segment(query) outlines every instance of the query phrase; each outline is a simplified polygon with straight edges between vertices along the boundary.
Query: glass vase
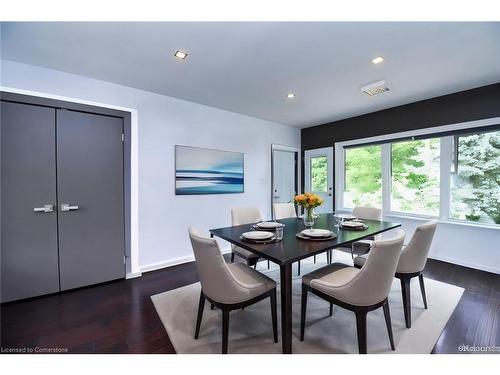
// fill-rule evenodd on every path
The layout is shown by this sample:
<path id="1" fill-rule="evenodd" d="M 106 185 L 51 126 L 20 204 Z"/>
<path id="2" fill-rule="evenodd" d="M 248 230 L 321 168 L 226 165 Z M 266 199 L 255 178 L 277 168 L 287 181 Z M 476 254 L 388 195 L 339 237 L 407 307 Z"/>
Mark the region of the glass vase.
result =
<path id="1" fill-rule="evenodd" d="M 313 208 L 305 208 L 305 211 L 303 217 L 304 225 L 309 228 L 312 228 L 314 224 L 315 219 L 314 210 Z"/>

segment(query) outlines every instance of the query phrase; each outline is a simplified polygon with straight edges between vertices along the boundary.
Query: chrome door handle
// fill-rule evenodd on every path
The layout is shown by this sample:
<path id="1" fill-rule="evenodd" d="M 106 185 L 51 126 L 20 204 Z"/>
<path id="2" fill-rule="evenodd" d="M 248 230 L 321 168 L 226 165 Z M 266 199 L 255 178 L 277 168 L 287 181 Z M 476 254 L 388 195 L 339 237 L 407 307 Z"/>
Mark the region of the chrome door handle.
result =
<path id="1" fill-rule="evenodd" d="M 61 204 L 61 206 L 60 210 L 63 212 L 74 210 L 78 210 L 79 208 L 79 206 L 75 205 L 65 204 Z"/>
<path id="2" fill-rule="evenodd" d="M 48 213 L 53 212 L 53 205 L 49 204 L 47 204 L 41 207 L 36 207 L 32 210 L 34 210 L 34 212 L 41 212 Z"/>

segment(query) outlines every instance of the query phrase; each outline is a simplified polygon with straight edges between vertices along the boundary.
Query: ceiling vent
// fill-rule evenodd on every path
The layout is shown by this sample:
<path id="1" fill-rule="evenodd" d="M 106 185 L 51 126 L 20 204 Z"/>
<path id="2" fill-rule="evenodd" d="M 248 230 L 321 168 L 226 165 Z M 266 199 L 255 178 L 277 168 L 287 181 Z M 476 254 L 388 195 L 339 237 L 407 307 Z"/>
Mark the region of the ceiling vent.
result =
<path id="1" fill-rule="evenodd" d="M 363 92 L 370 96 L 374 96 L 385 92 L 390 91 L 389 87 L 387 86 L 385 81 L 383 80 L 384 81 L 379 81 L 362 87 L 361 90 Z"/>

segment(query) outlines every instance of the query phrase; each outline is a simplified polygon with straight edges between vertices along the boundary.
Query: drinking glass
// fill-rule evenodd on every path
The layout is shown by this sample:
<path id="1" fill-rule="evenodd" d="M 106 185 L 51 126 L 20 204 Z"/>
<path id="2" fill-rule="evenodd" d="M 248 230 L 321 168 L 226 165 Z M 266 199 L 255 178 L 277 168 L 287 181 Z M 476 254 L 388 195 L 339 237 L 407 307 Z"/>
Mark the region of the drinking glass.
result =
<path id="1" fill-rule="evenodd" d="M 336 215 L 334 215 L 334 227 L 339 228 L 341 219 Z"/>
<path id="2" fill-rule="evenodd" d="M 277 226 L 275 230 L 275 237 L 277 241 L 281 241 L 283 237 L 284 227 L 282 226 Z"/>

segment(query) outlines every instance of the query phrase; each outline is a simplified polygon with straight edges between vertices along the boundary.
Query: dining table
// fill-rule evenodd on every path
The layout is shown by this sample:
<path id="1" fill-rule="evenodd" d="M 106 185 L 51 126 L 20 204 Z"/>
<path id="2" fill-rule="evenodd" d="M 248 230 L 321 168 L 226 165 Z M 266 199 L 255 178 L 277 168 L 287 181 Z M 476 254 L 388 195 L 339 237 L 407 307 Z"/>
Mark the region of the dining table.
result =
<path id="1" fill-rule="evenodd" d="M 310 240 L 298 238 L 297 234 L 306 228 L 301 217 L 289 218 L 275 221 L 283 224 L 283 238 L 279 241 L 272 241 L 268 243 L 252 243 L 242 237 L 243 233 L 253 230 L 256 223 L 218 228 L 209 230 L 211 237 L 218 237 L 255 254 L 278 265 L 280 269 L 282 350 L 284 354 L 292 354 L 292 264 L 306 258 L 323 253 L 339 247 L 348 247 L 354 242 L 374 236 L 401 226 L 400 223 L 372 220 L 361 220 L 365 225 L 365 229 L 349 229 L 336 226 L 335 212 L 318 215 L 314 223 L 314 229 L 328 229 L 334 233 L 332 240 Z"/>

